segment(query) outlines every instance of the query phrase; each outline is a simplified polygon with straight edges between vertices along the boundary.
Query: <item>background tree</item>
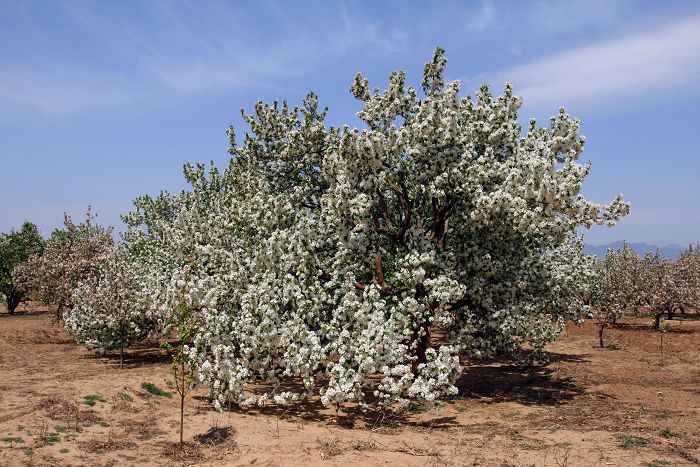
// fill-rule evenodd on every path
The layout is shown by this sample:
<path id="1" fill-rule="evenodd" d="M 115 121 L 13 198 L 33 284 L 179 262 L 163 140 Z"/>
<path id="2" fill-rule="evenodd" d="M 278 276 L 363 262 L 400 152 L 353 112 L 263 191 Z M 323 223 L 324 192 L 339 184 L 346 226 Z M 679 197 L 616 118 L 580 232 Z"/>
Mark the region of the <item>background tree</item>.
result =
<path id="1" fill-rule="evenodd" d="M 158 307 L 155 294 L 159 284 L 157 270 L 161 264 L 158 257 L 146 256 L 136 256 L 124 246 L 111 248 L 94 273 L 82 280 L 73 290 L 71 297 L 72 307 L 66 310 L 63 316 L 66 328 L 77 342 L 89 348 L 105 352 L 118 349 L 120 353 L 120 368 L 124 363 L 124 349 L 148 337 L 162 334 L 167 327 L 165 322 L 167 317 Z M 147 283 L 148 280 L 155 280 L 157 283 Z"/>
<path id="2" fill-rule="evenodd" d="M 642 302 L 642 289 L 645 285 L 643 280 L 644 274 L 642 260 L 632 248 L 625 242 L 622 248 L 615 250 L 609 249 L 604 259 L 596 263 L 591 285 L 590 305 L 593 317 L 597 320 L 599 327 L 599 344 L 602 349 L 604 345 L 603 333 L 605 328 L 614 325 L 618 319 L 636 312 L 637 306 Z"/>
<path id="3" fill-rule="evenodd" d="M 682 251 L 680 256 L 674 263 L 671 268 L 673 293 L 678 309 L 681 313 L 685 313 L 687 309 L 694 309 L 696 310 L 700 308 L 700 244 L 690 244 L 687 248 Z M 675 308 L 668 311 L 668 319 L 673 319 Z"/>
<path id="4" fill-rule="evenodd" d="M 643 278 L 645 286 L 642 290 L 642 296 L 647 308 L 655 315 L 654 328 L 659 330 L 663 314 L 672 314 L 673 310 L 677 305 L 677 291 L 673 282 L 673 262 L 662 257 L 659 251 L 653 253 L 647 253 L 644 258 Z"/>
<path id="5" fill-rule="evenodd" d="M 18 305 L 27 298 L 27 288 L 20 274 L 21 266 L 27 262 L 32 255 L 41 254 L 44 242 L 36 225 L 26 221 L 18 231 L 13 230 L 9 233 L 0 235 L 0 293 L 4 296 L 9 314 L 13 314 Z"/>
<path id="6" fill-rule="evenodd" d="M 645 304 L 655 316 L 654 327 L 660 330 L 661 318 L 665 313 L 668 319 L 672 319 L 676 310 L 683 310 L 700 306 L 700 254 L 697 246 L 690 245 L 675 262 L 663 258 L 659 252 L 647 254 L 644 259 L 644 288 L 642 292 Z"/>
<path id="7" fill-rule="evenodd" d="M 60 319 L 64 310 L 72 307 L 71 295 L 80 282 L 97 272 L 100 262 L 106 258 L 113 245 L 112 228 L 105 228 L 93 222 L 95 218 L 88 209 L 85 221 L 76 225 L 68 215 L 64 215 L 64 228 L 55 230 L 47 241 L 43 252 L 32 256 L 23 268 L 28 289 L 41 301 L 48 305 L 52 304 L 57 306 L 57 317 Z"/>

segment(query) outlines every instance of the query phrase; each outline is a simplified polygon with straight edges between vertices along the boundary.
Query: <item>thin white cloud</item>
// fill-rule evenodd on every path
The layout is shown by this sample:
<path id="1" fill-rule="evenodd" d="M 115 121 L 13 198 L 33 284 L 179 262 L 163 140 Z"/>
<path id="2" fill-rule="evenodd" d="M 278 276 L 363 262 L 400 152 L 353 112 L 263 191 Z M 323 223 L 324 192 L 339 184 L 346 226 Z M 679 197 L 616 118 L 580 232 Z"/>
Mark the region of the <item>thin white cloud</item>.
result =
<path id="1" fill-rule="evenodd" d="M 13 103 L 23 107 L 28 106 L 50 113 L 69 113 L 89 108 L 98 108 L 132 101 L 135 96 L 135 92 L 116 79 L 102 76 L 97 72 L 76 68 L 69 74 L 47 68 L 38 70 L 31 68 L 0 62 L 0 102 Z"/>
<path id="2" fill-rule="evenodd" d="M 144 18 L 135 22 L 118 22 L 73 3 L 64 4 L 64 14 L 74 19 L 77 30 L 86 40 L 86 49 L 77 56 L 71 53 L 48 55 L 38 47 L 22 57 L 0 55 L 0 101 L 20 107 L 32 107 L 48 113 L 67 113 L 122 104 L 144 103 L 183 94 L 226 90 L 267 83 L 272 87 L 284 79 L 309 73 L 331 60 L 342 60 L 343 54 L 369 47 L 392 54 L 404 48 L 408 37 L 397 29 L 387 32 L 369 18 L 338 8 L 310 18 L 293 11 L 278 11 L 276 22 L 271 18 L 267 27 L 276 28 L 279 38 L 268 35 L 229 4 L 213 4 L 205 8 L 184 4 L 175 9 L 168 1 L 145 5 Z M 110 58 L 103 61 L 99 54 Z M 86 60 L 90 51 L 94 56 Z"/>
<path id="3" fill-rule="evenodd" d="M 532 3 L 528 3 L 529 7 L 524 10 L 524 15 L 530 23 L 551 32 L 563 32 L 570 33 L 574 31 L 588 30 L 613 26 L 619 19 L 625 9 L 631 7 L 631 0 L 538 0 Z"/>
<path id="4" fill-rule="evenodd" d="M 475 31 L 483 31 L 489 27 L 494 21 L 496 14 L 495 6 L 491 0 L 483 0 L 479 11 L 474 15 L 470 15 L 467 22 L 468 28 Z"/>
<path id="5" fill-rule="evenodd" d="M 641 32 L 583 47 L 572 49 L 488 76 L 482 76 L 481 80 L 500 85 L 507 81 L 512 82 L 517 93 L 525 98 L 526 106 L 552 109 L 564 105 L 587 106 L 619 103 L 628 98 L 653 99 L 652 92 L 663 92 L 698 84 L 700 77 L 700 16 L 682 20 L 654 30 Z"/>

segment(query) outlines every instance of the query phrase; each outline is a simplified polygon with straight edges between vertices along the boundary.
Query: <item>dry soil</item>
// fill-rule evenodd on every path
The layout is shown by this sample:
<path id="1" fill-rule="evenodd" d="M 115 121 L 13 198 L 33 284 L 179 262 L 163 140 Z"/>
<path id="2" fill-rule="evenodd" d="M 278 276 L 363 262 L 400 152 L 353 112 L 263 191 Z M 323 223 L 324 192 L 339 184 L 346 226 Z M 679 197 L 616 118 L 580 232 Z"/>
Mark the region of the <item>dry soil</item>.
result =
<path id="1" fill-rule="evenodd" d="M 291 408 L 268 407 L 245 410 L 235 408 L 218 413 L 211 408 L 204 389 L 197 389 L 186 399 L 185 448 L 178 447 L 179 400 L 176 393 L 172 398 L 150 394 L 141 387 L 146 382 L 170 392 L 169 355 L 150 341 L 127 351 L 125 369 L 119 370 L 119 355 L 98 355 L 73 343 L 62 327 L 52 324 L 49 313 L 31 307 L 12 317 L 0 310 L 0 465 L 75 465 L 98 466 L 125 465 L 418 465 L 553 466 L 604 465 L 637 466 L 700 465 L 700 320 L 668 321 L 661 352 L 661 335 L 650 328 L 651 319 L 631 320 L 605 332 L 609 347 L 597 348 L 597 330 L 593 322 L 571 327 L 551 348 L 552 362 L 546 368 L 526 370 L 501 360 L 467 363 L 459 383 L 460 394 L 431 408 L 414 405 L 383 414 L 347 406 L 336 419 L 334 410 L 323 408 L 317 398 Z"/>

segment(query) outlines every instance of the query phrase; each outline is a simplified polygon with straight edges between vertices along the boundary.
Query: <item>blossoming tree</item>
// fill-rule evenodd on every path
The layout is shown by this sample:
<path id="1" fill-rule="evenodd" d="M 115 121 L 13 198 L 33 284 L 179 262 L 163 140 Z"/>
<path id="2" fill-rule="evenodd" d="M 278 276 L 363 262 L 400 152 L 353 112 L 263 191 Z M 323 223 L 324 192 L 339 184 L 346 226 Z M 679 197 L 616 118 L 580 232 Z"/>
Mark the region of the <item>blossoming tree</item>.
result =
<path id="1" fill-rule="evenodd" d="M 682 252 L 678 260 L 674 262 L 661 257 L 659 252 L 647 254 L 644 259 L 644 278 L 643 299 L 645 303 L 654 314 L 655 318 L 654 327 L 660 329 L 661 318 L 665 313 L 669 319 L 673 318 L 675 311 L 679 309 L 683 311 L 688 308 L 700 308 L 700 254 L 697 246 L 691 245 Z"/>
<path id="2" fill-rule="evenodd" d="M 88 211 L 85 222 L 75 224 L 67 214 L 64 219 L 64 229 L 54 231 L 47 241 L 43 252 L 32 256 L 23 267 L 22 273 L 28 288 L 37 299 L 47 304 L 57 305 L 57 317 L 61 318 L 63 311 L 72 307 L 71 294 L 80 282 L 96 272 L 101 261 L 106 257 L 113 245 L 112 230 L 94 223 L 94 216 Z"/>
<path id="3" fill-rule="evenodd" d="M 111 245 L 111 230 L 90 225 L 91 218 L 88 214 L 87 225 L 77 226 L 68 223 L 67 231 L 79 238 L 69 244 L 82 246 L 62 254 L 81 257 L 84 264 L 89 267 L 73 272 L 73 281 L 64 283 L 59 290 L 67 296 L 71 305 L 64 314 L 65 327 L 77 342 L 104 353 L 119 348 L 121 367 L 124 361 L 124 348 L 151 336 L 162 336 L 172 327 L 173 309 L 167 307 L 166 286 L 172 277 L 171 256 L 168 250 L 161 249 L 162 231 L 158 229 L 159 221 L 170 219 L 175 208 L 173 204 L 177 198 L 164 193 L 155 198 L 145 196 L 135 201 L 136 210 L 122 218 L 129 228 L 123 235 L 123 242 L 117 246 Z"/>
<path id="4" fill-rule="evenodd" d="M 566 320 L 580 320 L 586 308 L 581 297 L 590 270 L 575 229 L 593 224 L 612 225 L 630 209 L 619 195 L 609 206 L 591 203 L 580 192 L 591 165 L 578 163 L 584 145 L 578 123 L 561 110 L 544 129 L 533 120 L 524 134 L 516 117 L 522 102 L 507 84 L 503 96 L 493 97 L 486 86 L 477 91 L 476 99 L 459 97 L 459 82 L 444 83 L 445 52 L 439 48 L 423 71 L 422 94 L 407 85 L 404 72 L 392 73 L 386 92 L 372 91 L 359 73 L 350 91 L 364 104 L 359 114 L 366 129 L 327 128 L 315 95 L 310 94 L 301 108 L 257 103 L 253 115 L 243 114 L 251 129 L 239 147 L 230 128 L 231 160 L 225 171 L 186 166 L 185 173 L 192 190 L 140 204 L 132 215 L 134 229 L 141 222 L 151 222 L 145 233 L 154 249 L 169 256 L 173 271 L 163 294 L 165 308 L 187 307 L 197 328 L 188 351 L 191 364 L 215 395 L 217 405 L 229 399 L 243 404 L 273 400 L 286 404 L 319 390 L 323 404 L 339 406 L 346 401 L 383 404 L 410 399 L 430 401 L 444 394 L 455 394 L 461 356 L 478 356 L 496 353 L 542 360 L 546 343 L 557 337 Z M 253 395 L 248 389 L 253 382 L 272 383 L 270 392 Z M 283 382 L 299 382 L 299 390 L 278 392 Z"/>
<path id="5" fill-rule="evenodd" d="M 124 357 L 124 348 L 141 341 L 147 337 L 161 333 L 167 328 L 166 324 L 167 314 L 160 309 L 156 294 L 162 280 L 166 279 L 159 256 L 136 257 L 124 246 L 111 248 L 98 266 L 97 270 L 77 284 L 71 295 L 72 307 L 64 312 L 63 316 L 66 328 L 76 341 L 90 348 L 103 352 L 120 349 L 120 364 L 123 369 Z"/>
<path id="6" fill-rule="evenodd" d="M 673 266 L 672 271 L 673 281 L 673 292 L 676 298 L 676 306 L 683 315 L 687 309 L 700 309 L 700 244 L 690 244 L 687 248 L 682 251 L 680 256 Z M 668 315 L 668 319 L 673 319 L 675 309 L 670 309 Z"/>
<path id="7" fill-rule="evenodd" d="M 595 265 L 593 277 L 591 283 L 591 295 L 592 315 L 599 323 L 599 344 L 602 349 L 604 345 L 603 333 L 605 328 L 611 326 L 620 318 L 634 313 L 638 306 L 643 304 L 644 289 L 647 285 L 644 280 L 645 274 L 644 263 L 634 250 L 625 242 L 622 248 L 615 250 L 609 249 L 606 253 L 605 258 Z"/>

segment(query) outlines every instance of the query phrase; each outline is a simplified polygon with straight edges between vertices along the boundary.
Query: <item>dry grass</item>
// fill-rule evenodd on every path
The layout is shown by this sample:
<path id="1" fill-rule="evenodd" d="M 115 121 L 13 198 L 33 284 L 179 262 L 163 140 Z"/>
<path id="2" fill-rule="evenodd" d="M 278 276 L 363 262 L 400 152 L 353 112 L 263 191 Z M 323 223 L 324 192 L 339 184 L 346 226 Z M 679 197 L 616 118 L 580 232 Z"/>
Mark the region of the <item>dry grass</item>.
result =
<path id="1" fill-rule="evenodd" d="M 53 396 L 44 399 L 39 405 L 39 408 L 45 410 L 48 417 L 53 420 L 63 422 L 67 424 L 69 429 L 76 431 L 81 431 L 83 427 L 91 425 L 102 421 L 102 418 L 92 409 L 83 410 L 74 402 L 64 397 L 59 397 Z"/>
<path id="2" fill-rule="evenodd" d="M 317 442 L 320 451 L 321 459 L 328 459 L 342 454 L 345 450 L 343 446 L 339 437 L 328 439 L 318 439 Z"/>
<path id="3" fill-rule="evenodd" d="M 112 397 L 112 412 L 133 413 L 140 413 L 143 409 L 134 403 L 133 397 L 128 394 L 121 391 L 120 393 Z M 130 398 L 126 399 L 125 397 Z"/>
<path id="4" fill-rule="evenodd" d="M 161 454 L 168 459 L 179 462 L 190 462 L 202 459 L 203 454 L 199 443 L 185 441 L 181 444 L 178 442 L 160 442 L 161 450 Z"/>
<path id="5" fill-rule="evenodd" d="M 94 437 L 86 441 L 78 443 L 78 446 L 84 451 L 98 454 L 120 450 L 133 449 L 137 447 L 136 443 L 127 439 L 125 435 L 116 436 L 112 430 L 110 430 L 106 437 Z"/>
<path id="6" fill-rule="evenodd" d="M 136 417 L 132 417 L 125 419 L 119 420 L 119 426 L 123 429 L 125 434 L 135 437 L 140 440 L 149 440 L 166 434 L 166 432 L 159 428 L 158 419 L 155 409 L 148 409 L 148 411 L 143 415 Z"/>

